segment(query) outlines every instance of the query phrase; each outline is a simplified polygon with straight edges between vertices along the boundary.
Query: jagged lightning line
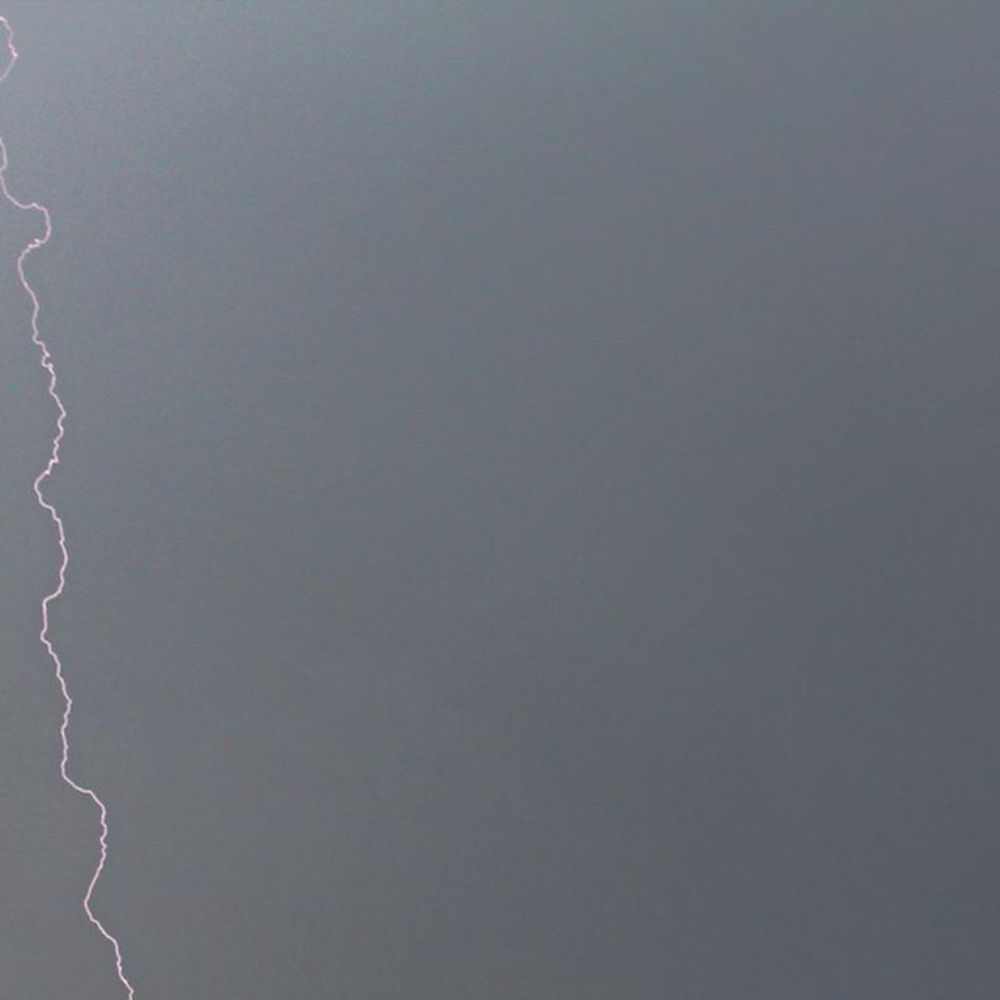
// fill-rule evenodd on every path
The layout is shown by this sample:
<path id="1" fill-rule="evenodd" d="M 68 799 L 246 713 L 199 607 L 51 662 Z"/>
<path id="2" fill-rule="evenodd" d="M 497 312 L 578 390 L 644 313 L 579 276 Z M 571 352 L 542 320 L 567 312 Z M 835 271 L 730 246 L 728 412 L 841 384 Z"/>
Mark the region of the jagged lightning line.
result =
<path id="1" fill-rule="evenodd" d="M 54 665 L 56 677 L 64 703 L 60 732 L 61 747 L 60 774 L 66 784 L 93 803 L 99 814 L 99 858 L 88 885 L 82 904 L 86 917 L 108 943 L 113 951 L 118 979 L 127 992 L 128 1000 L 134 1000 L 134 989 L 124 972 L 122 952 L 119 943 L 92 911 L 91 900 L 108 858 L 108 809 L 94 790 L 78 783 L 71 777 L 68 768 L 70 746 L 68 732 L 73 703 L 60 658 L 49 638 L 49 605 L 63 594 L 69 556 L 64 525 L 56 507 L 45 498 L 42 486 L 60 460 L 60 448 L 65 432 L 66 409 L 57 389 L 57 374 L 49 349 L 38 329 L 39 299 L 25 276 L 24 264 L 30 253 L 49 242 L 52 230 L 49 211 L 37 202 L 22 203 L 11 195 L 6 184 L 7 152 L 4 142 L 0 138 L 0 194 L 19 210 L 39 212 L 44 220 L 44 235 L 32 239 L 17 257 L 17 270 L 20 281 L 31 302 L 31 339 L 39 351 L 40 364 L 48 376 L 47 390 L 57 410 L 56 429 L 47 463 L 34 480 L 33 489 L 39 505 L 48 513 L 56 530 L 60 557 L 56 588 L 41 601 L 42 622 L 39 637 Z M 6 18 L 0 14 L 9 61 L 0 75 L 0 84 L 6 79 L 19 57 L 13 42 L 13 32 Z"/>

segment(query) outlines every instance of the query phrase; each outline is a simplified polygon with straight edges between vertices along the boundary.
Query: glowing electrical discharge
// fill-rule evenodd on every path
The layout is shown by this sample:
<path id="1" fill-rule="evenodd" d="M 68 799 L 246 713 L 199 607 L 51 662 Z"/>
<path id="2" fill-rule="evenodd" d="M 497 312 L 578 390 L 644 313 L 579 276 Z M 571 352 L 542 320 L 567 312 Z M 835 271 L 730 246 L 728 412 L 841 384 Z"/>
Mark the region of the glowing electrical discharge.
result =
<path id="1" fill-rule="evenodd" d="M 73 703 L 60 658 L 49 639 L 49 605 L 63 594 L 69 556 L 64 525 L 58 511 L 44 496 L 42 486 L 60 460 L 60 447 L 64 436 L 67 411 L 57 390 L 57 375 L 49 348 L 41 336 L 38 327 L 39 301 L 25 275 L 24 264 L 30 253 L 49 242 L 52 230 L 49 211 L 36 202 L 22 203 L 10 194 L 6 182 L 7 154 L 4 142 L 0 138 L 0 194 L 20 211 L 40 212 L 44 225 L 42 235 L 31 240 L 17 257 L 17 274 L 31 304 L 31 341 L 38 347 L 40 363 L 48 378 L 47 390 L 57 410 L 56 428 L 47 462 L 33 482 L 33 488 L 39 505 L 49 514 L 56 530 L 60 557 L 56 588 L 42 599 L 40 640 L 52 661 L 64 704 L 60 731 L 61 747 L 60 774 L 66 784 L 93 803 L 99 814 L 99 858 L 82 902 L 86 917 L 108 943 L 113 951 L 118 979 L 127 992 L 128 1000 L 134 1000 L 134 990 L 124 972 L 122 952 L 118 941 L 105 927 L 92 911 L 91 900 L 108 858 L 108 809 L 95 791 L 76 782 L 69 774 L 68 766 L 70 746 L 68 732 Z M 9 59 L 0 76 L 0 84 L 6 79 L 19 57 L 13 42 L 13 32 L 6 18 L 0 14 Z"/>

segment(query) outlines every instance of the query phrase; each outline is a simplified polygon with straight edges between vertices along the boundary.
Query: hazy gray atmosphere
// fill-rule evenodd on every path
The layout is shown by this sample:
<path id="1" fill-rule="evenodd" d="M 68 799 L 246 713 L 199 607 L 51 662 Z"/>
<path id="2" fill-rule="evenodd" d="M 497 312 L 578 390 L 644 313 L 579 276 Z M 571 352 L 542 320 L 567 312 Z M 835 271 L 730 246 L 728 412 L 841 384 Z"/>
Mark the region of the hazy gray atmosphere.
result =
<path id="1" fill-rule="evenodd" d="M 120 938 L 138 1000 L 775 1000 L 993 1000 L 1000 990 L 998 878 L 1000 309 L 1000 9 L 995 3 L 564 0 L 272 3 L 7 2 L 21 58 L 0 94 L 12 192 L 51 208 L 55 236 L 29 263 L 70 416 L 63 461 L 48 491 L 66 519 L 73 561 L 52 625 L 76 697 L 73 768 L 111 807 L 112 855 L 95 907 Z M 57 779 L 59 695 L 37 639 L 38 603 L 56 571 L 55 537 L 30 494 L 53 424 L 13 262 L 37 221 L 6 208 L 0 214 L 0 677 L 0 996 L 28 1000 L 108 1000 L 120 996 L 108 950 L 78 909 L 97 852 L 95 812 Z"/>

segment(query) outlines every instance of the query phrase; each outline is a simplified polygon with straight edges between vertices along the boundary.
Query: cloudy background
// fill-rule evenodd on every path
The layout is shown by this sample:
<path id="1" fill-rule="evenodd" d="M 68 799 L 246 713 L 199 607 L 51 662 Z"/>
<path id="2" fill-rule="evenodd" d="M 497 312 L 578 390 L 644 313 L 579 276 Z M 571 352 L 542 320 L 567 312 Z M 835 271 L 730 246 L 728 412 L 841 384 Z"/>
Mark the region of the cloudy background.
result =
<path id="1" fill-rule="evenodd" d="M 70 529 L 72 575 L 52 626 L 76 695 L 73 767 L 112 807 L 112 859 L 95 905 L 121 939 L 139 1000 L 329 997 L 339 1000 L 992 999 L 1000 988 L 997 775 L 1000 672 L 999 12 L 994 3 L 647 0 L 332 0 L 326 3 L 7 2 L 22 57 L 0 93 L 12 191 L 51 207 L 56 234 L 29 264 L 71 415 L 63 462 L 49 489 Z M 29 482 L 45 457 L 52 419 L 12 264 L 36 221 L 4 207 L 0 220 L 0 918 L 0 996 L 33 1000 L 118 997 L 108 952 L 76 908 L 95 857 L 96 816 L 57 781 L 58 691 L 33 633 L 57 557 L 50 525 L 33 505 Z"/>

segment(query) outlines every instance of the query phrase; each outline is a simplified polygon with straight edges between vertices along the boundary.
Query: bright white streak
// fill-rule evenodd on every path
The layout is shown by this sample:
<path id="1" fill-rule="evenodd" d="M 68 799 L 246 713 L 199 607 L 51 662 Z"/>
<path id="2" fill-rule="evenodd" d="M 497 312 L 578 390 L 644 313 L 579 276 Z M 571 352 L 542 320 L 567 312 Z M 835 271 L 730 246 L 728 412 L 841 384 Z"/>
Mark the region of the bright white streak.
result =
<path id="1" fill-rule="evenodd" d="M 52 232 L 50 215 L 46 207 L 34 202 L 24 203 L 11 196 L 6 183 L 7 153 L 4 142 L 0 138 L 0 194 L 19 210 L 41 213 L 44 225 L 43 235 L 32 239 L 17 257 L 17 270 L 20 281 L 31 302 L 31 340 L 38 347 L 40 363 L 48 377 L 47 390 L 56 408 L 56 428 L 47 462 L 32 484 L 38 503 L 49 515 L 56 530 L 60 558 L 56 588 L 44 597 L 41 604 L 41 626 L 39 637 L 53 663 L 64 706 L 60 730 L 61 749 L 60 773 L 63 780 L 77 793 L 91 800 L 99 812 L 99 857 L 82 902 L 86 917 L 112 948 L 118 978 L 130 1000 L 134 999 L 134 989 L 124 972 L 122 952 L 118 941 L 92 911 L 91 900 L 107 861 L 109 828 L 107 807 L 95 791 L 75 781 L 68 771 L 70 746 L 68 732 L 73 703 L 60 658 L 49 639 L 49 606 L 63 594 L 69 556 L 64 525 L 55 507 L 44 496 L 42 486 L 60 460 L 60 448 L 65 432 L 66 409 L 57 389 L 57 375 L 49 349 L 38 329 L 39 299 L 25 276 L 24 263 L 31 253 L 48 242 Z M 10 60 L 0 75 L 0 84 L 6 79 L 19 57 L 13 42 L 13 32 L 6 18 L 0 15 Z"/>

